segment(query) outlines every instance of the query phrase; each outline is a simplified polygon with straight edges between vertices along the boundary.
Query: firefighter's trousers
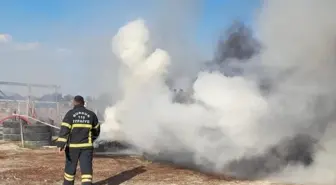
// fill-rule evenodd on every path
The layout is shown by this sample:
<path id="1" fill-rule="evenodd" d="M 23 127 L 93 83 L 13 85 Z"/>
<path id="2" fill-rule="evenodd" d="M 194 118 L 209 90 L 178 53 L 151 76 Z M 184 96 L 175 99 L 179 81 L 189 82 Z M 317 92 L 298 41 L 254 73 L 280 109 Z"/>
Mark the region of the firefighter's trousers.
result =
<path id="1" fill-rule="evenodd" d="M 82 185 L 92 185 L 92 174 L 93 170 L 92 169 L 93 149 L 88 149 L 68 148 L 68 147 L 65 149 L 66 159 L 64 174 L 64 181 L 63 185 L 74 185 L 76 171 L 78 160 L 80 164 L 81 175 L 81 179 Z"/>

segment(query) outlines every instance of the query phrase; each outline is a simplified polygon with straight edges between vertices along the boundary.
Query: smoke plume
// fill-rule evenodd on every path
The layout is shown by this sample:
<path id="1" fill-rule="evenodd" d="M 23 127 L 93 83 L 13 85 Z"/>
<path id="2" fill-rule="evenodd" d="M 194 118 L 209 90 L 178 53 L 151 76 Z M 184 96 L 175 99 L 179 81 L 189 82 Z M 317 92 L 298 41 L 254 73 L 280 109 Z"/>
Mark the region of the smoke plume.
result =
<path id="1" fill-rule="evenodd" d="M 144 20 L 139 19 L 129 23 L 120 29 L 113 39 L 113 52 L 121 60 L 120 77 L 120 86 L 123 96 L 114 106 L 106 109 L 101 139 L 124 141 L 133 145 L 142 152 L 161 159 L 213 173 L 230 175 L 242 178 L 254 179 L 269 178 L 294 182 L 332 182 L 335 177 L 333 173 L 334 167 L 327 167 L 333 151 L 332 142 L 335 137 L 327 133 L 332 130 L 329 124 L 335 121 L 333 114 L 336 110 L 336 86 L 333 80 L 336 76 L 336 19 L 336 2 L 331 0 L 320 1 L 312 0 L 299 0 L 295 1 L 283 0 L 281 1 L 265 1 L 260 13 L 258 33 L 263 47 L 258 55 L 248 60 L 248 66 L 241 76 L 228 77 L 220 72 L 200 71 L 196 80 L 190 84 L 192 88 L 192 103 L 185 104 L 173 102 L 174 93 L 170 91 L 165 82 L 168 67 L 171 63 L 169 54 L 164 50 L 152 48 L 150 40 L 151 35 Z M 266 78 L 271 84 L 268 93 L 263 93 L 260 87 L 260 82 Z M 326 151 L 320 151 L 322 145 Z"/>

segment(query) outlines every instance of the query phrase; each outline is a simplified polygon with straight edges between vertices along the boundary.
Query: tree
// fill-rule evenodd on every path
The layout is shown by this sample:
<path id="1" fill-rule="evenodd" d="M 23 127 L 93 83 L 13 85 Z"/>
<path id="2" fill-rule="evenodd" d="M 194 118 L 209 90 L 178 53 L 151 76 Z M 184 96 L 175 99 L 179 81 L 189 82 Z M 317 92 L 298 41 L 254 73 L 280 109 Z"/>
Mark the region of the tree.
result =
<path id="1" fill-rule="evenodd" d="M 63 99 L 62 94 L 58 93 L 53 93 L 49 94 L 46 94 L 40 97 L 41 98 L 31 97 L 34 99 L 39 99 L 41 101 L 61 101 Z"/>
<path id="2" fill-rule="evenodd" d="M 73 100 L 74 96 L 73 96 L 69 94 L 68 94 L 63 97 L 63 101 L 69 102 Z"/>

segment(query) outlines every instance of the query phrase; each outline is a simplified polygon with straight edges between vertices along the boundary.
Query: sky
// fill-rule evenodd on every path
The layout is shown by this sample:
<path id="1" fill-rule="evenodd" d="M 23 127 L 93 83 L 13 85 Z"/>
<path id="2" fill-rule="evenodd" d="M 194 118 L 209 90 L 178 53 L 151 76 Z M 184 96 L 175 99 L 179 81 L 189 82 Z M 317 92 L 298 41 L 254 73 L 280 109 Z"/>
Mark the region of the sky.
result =
<path id="1" fill-rule="evenodd" d="M 0 11 L 0 63 L 3 70 L 0 74 L 0 81 L 16 81 L 34 83 L 58 84 L 62 86 L 62 93 L 71 93 L 95 95 L 102 92 L 111 90 L 112 85 L 106 85 L 107 80 L 112 84 L 117 82 L 111 73 L 115 74 L 117 66 L 111 50 L 111 39 L 121 26 L 132 20 L 140 17 L 145 19 L 153 30 L 157 33 L 161 32 L 161 36 L 176 40 L 171 45 L 176 46 L 180 38 L 185 37 L 196 48 L 201 48 L 204 58 L 211 58 L 219 35 L 233 20 L 241 20 L 252 26 L 255 19 L 256 12 L 260 6 L 262 0 L 186 0 L 182 1 L 176 0 L 101 0 L 97 1 L 93 0 L 10 0 L 1 2 Z M 10 87 L 0 86 L 0 89 L 14 89 Z"/>

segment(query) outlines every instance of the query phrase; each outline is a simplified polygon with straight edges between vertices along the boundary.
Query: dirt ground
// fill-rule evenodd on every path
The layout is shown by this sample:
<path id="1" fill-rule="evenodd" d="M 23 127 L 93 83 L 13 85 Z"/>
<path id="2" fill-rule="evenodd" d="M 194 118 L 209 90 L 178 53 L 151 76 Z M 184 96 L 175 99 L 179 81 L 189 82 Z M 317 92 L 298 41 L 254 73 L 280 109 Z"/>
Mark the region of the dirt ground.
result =
<path id="1" fill-rule="evenodd" d="M 177 185 L 251 185 L 276 185 L 269 182 L 258 182 L 238 181 L 227 178 L 221 178 L 208 176 L 195 172 L 166 165 L 152 163 L 136 157 L 117 157 L 95 156 L 94 161 L 94 179 L 95 185 Z M 22 148 L 15 144 L 0 141 L 0 185 L 51 185 L 62 184 L 64 157 L 58 154 L 55 149 L 43 149 L 35 150 Z M 77 174 L 77 184 L 80 184 L 79 181 Z"/>

